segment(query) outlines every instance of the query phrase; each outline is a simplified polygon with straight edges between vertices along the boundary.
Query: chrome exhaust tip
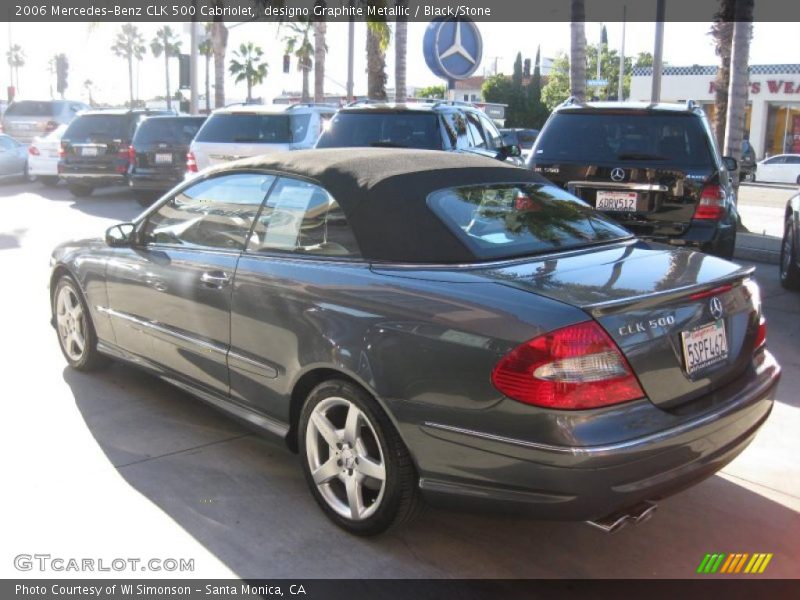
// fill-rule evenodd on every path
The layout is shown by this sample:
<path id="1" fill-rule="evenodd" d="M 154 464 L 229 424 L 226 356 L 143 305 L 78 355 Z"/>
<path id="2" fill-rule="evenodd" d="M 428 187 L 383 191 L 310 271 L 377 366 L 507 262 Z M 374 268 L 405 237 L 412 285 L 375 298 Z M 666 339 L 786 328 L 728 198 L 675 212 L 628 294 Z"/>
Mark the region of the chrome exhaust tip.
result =
<path id="1" fill-rule="evenodd" d="M 628 509 L 617 512 L 597 520 L 586 521 L 587 524 L 607 533 L 615 533 L 629 524 L 639 525 L 650 519 L 658 507 L 654 502 L 644 501 Z"/>

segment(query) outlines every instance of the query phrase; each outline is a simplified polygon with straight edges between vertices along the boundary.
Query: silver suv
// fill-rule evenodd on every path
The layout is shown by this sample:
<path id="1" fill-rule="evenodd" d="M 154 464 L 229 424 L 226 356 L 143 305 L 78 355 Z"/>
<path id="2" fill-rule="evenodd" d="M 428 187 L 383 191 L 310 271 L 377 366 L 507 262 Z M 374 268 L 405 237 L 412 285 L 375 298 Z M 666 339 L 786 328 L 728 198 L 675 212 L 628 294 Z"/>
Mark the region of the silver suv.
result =
<path id="1" fill-rule="evenodd" d="M 12 102 L 8 107 L 3 115 L 2 122 L 3 131 L 21 142 L 29 143 L 36 137 L 52 132 L 62 124 L 68 124 L 80 112 L 91 107 L 81 102 L 65 100 L 48 100 L 44 101 L 24 100 Z"/>
<path id="2" fill-rule="evenodd" d="M 189 172 L 195 172 L 210 166 L 242 158 L 282 151 L 313 148 L 325 124 L 336 113 L 336 106 L 307 103 L 287 106 L 249 105 L 238 105 L 222 108 L 213 112 L 194 138 L 187 159 Z"/>

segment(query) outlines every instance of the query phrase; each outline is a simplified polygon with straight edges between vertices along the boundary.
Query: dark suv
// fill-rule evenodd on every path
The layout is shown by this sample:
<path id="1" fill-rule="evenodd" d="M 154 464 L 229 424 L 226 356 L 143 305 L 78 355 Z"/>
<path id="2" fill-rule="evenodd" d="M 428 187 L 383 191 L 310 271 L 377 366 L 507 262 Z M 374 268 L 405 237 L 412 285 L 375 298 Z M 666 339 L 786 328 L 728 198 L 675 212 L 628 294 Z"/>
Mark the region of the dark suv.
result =
<path id="1" fill-rule="evenodd" d="M 76 117 L 70 124 L 62 136 L 58 169 L 61 176 L 66 182 L 71 193 L 78 197 L 89 196 L 96 187 L 128 184 L 128 171 L 130 163 L 130 147 L 136 127 L 140 120 L 146 116 L 161 114 L 175 114 L 167 111 L 135 110 L 98 110 L 85 112 Z"/>
<path id="2" fill-rule="evenodd" d="M 130 165 L 128 175 L 129 184 L 138 202 L 144 206 L 150 205 L 156 198 L 182 181 L 187 170 L 186 159 L 189 147 L 197 132 L 206 120 L 204 116 L 158 116 L 147 118 L 141 121 L 137 128 L 130 146 Z"/>
<path id="3" fill-rule="evenodd" d="M 506 146 L 496 126 L 484 112 L 470 104 L 444 101 L 429 103 L 410 104 L 357 103 L 340 109 L 317 141 L 316 148 L 357 147 L 393 147 L 468 152 L 522 165 L 521 154 L 518 146 Z"/>
<path id="4" fill-rule="evenodd" d="M 734 159 L 721 157 L 703 110 L 692 101 L 682 104 L 653 104 L 626 102 L 577 103 L 571 99 L 555 109 L 539 135 L 527 163 L 533 169 L 601 211 L 607 213 L 640 237 L 682 246 L 694 247 L 727 258 L 733 255 L 738 217 L 729 173 L 738 167 Z"/>

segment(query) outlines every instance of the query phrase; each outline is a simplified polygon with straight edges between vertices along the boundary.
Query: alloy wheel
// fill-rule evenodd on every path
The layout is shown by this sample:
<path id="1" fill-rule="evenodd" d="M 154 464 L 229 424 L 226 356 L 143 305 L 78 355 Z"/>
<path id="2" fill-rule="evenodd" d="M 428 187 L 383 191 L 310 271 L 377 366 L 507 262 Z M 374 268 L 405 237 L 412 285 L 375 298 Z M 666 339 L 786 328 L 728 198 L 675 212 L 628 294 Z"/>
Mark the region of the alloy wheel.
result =
<path id="1" fill-rule="evenodd" d="M 86 322 L 82 304 L 76 293 L 68 284 L 60 289 L 56 301 L 56 321 L 60 341 L 65 353 L 73 361 L 80 361 L 86 350 Z"/>
<path id="2" fill-rule="evenodd" d="M 306 443 L 306 456 L 314 483 L 322 497 L 331 509 L 344 518 L 354 521 L 362 521 L 372 516 L 379 507 L 384 496 L 387 476 L 385 463 L 379 439 L 373 426 L 366 414 L 352 402 L 340 397 L 329 397 L 318 403 L 314 408 L 309 418 L 305 437 Z"/>

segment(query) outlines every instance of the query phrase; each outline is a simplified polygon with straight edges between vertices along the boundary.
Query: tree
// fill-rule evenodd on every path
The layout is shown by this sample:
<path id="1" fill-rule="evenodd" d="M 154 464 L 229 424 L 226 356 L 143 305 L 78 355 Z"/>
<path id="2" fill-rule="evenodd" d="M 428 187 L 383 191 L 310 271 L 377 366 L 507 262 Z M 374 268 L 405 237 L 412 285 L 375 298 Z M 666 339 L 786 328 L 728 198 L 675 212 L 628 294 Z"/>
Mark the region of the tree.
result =
<path id="1" fill-rule="evenodd" d="M 571 94 L 580 102 L 585 101 L 586 91 L 586 60 L 585 13 L 584 0 L 571 0 L 571 43 L 569 69 Z"/>
<path id="2" fill-rule="evenodd" d="M 570 95 L 570 59 L 566 54 L 560 53 L 555 57 L 549 74 L 547 83 L 542 89 L 542 102 L 549 110 L 553 110 L 557 106 L 566 100 Z"/>
<path id="3" fill-rule="evenodd" d="M 746 108 L 749 84 L 748 77 L 749 50 L 752 33 L 752 21 L 754 0 L 741 0 L 736 4 L 735 21 L 732 39 L 729 95 L 726 118 L 726 130 L 724 148 L 724 153 L 741 161 L 743 146 Z M 734 186 L 738 188 L 738 170 L 734 175 L 733 180 Z"/>
<path id="4" fill-rule="evenodd" d="M 181 42 L 176 39 L 176 35 L 170 26 L 166 25 L 157 31 L 155 36 L 150 43 L 151 53 L 157 58 L 163 54 L 165 63 L 165 70 L 166 92 L 167 108 L 172 109 L 169 73 L 169 58 L 176 56 L 180 53 Z"/>
<path id="5" fill-rule="evenodd" d="M 245 80 L 247 88 L 247 101 L 252 102 L 252 90 L 253 86 L 262 83 L 267 76 L 268 64 L 262 59 L 263 55 L 263 50 L 251 42 L 241 44 L 237 50 L 233 53 L 234 58 L 230 61 L 229 72 L 235 76 L 234 80 L 237 84 Z"/>
<path id="6" fill-rule="evenodd" d="M 206 113 L 210 114 L 211 110 L 210 87 L 210 62 L 213 55 L 213 45 L 211 37 L 211 23 L 206 23 L 205 28 L 206 38 L 199 44 L 198 48 L 199 54 L 204 57 L 205 69 L 205 97 Z"/>
<path id="7" fill-rule="evenodd" d="M 720 148 L 724 147 L 727 107 L 730 75 L 730 66 L 735 0 L 720 0 L 720 8 L 714 16 L 714 22 L 709 33 L 713 39 L 715 47 L 715 52 L 719 58 L 719 64 L 715 81 L 715 107 L 713 124 L 717 143 Z"/>
<path id="8" fill-rule="evenodd" d="M 421 98 L 439 98 L 444 99 L 446 94 L 446 88 L 444 84 L 440 84 L 417 89 L 415 95 L 416 97 Z"/>
<path id="9" fill-rule="evenodd" d="M 19 44 L 13 44 L 6 53 L 8 66 L 10 66 L 14 75 L 14 82 L 11 83 L 16 87 L 16 92 L 19 93 L 19 69 L 25 65 L 25 52 Z"/>
<path id="10" fill-rule="evenodd" d="M 143 37 L 136 26 L 130 23 L 125 23 L 117 34 L 111 49 L 115 56 L 125 59 L 128 65 L 129 93 L 131 107 L 135 105 L 133 75 L 133 60 L 141 61 L 145 54 L 146 50 Z"/>
<path id="11" fill-rule="evenodd" d="M 324 92 L 325 62 L 327 50 L 326 41 L 327 26 L 324 20 L 314 21 L 314 102 L 320 103 L 324 102 L 325 96 Z"/>
<path id="12" fill-rule="evenodd" d="M 654 60 L 652 54 L 649 52 L 639 52 L 635 61 L 633 65 L 635 67 L 653 67 Z"/>
<path id="13" fill-rule="evenodd" d="M 62 99 L 64 99 L 65 92 L 68 86 L 68 76 L 69 62 L 67 56 L 63 53 L 59 53 L 54 58 L 55 62 L 56 80 L 56 89 Z"/>
<path id="14" fill-rule="evenodd" d="M 597 96 L 599 100 L 608 100 L 617 95 L 619 78 L 619 57 L 616 49 L 609 49 L 607 45 L 602 46 L 594 45 L 588 45 L 586 49 L 587 61 L 587 68 L 589 72 L 596 72 L 598 64 L 598 52 L 600 63 L 600 71 L 608 81 L 608 85 L 597 90 Z M 629 94 L 630 86 L 630 80 L 632 72 L 632 61 L 630 57 L 625 57 L 625 71 L 623 74 L 623 92 L 627 98 Z"/>
<path id="15" fill-rule="evenodd" d="M 368 88 L 368 98 L 379 100 L 387 100 L 386 86 L 387 76 L 385 70 L 386 65 L 385 56 L 390 41 L 391 31 L 384 17 L 379 17 L 374 20 L 367 20 L 367 39 L 366 43 Z M 380 10 L 386 9 L 386 0 L 367 0 L 367 6 Z"/>
<path id="16" fill-rule="evenodd" d="M 398 16 L 396 21 L 395 30 L 395 102 L 405 102 L 407 95 L 407 54 L 408 26 L 407 19 L 403 16 Z M 407 8 L 408 0 L 396 0 L 395 5 L 401 9 Z M 399 13 L 402 15 L 402 9 Z"/>
<path id="17" fill-rule="evenodd" d="M 534 69 L 528 86 L 526 120 L 529 126 L 536 129 L 540 129 L 546 120 L 550 112 L 542 101 L 541 68 L 541 63 L 540 48 L 537 47 L 537 51 L 534 64 Z"/>
<path id="18" fill-rule="evenodd" d="M 302 20 L 296 22 L 290 21 L 283 24 L 287 27 L 292 33 L 284 39 L 286 46 L 284 51 L 288 54 L 294 54 L 298 61 L 298 68 L 302 73 L 302 102 L 310 102 L 309 85 L 309 74 L 312 67 L 312 58 L 315 53 L 315 49 L 310 40 L 310 36 L 313 24 L 311 21 Z"/>
<path id="19" fill-rule="evenodd" d="M 218 108 L 225 106 L 225 60 L 228 38 L 228 30 L 224 22 L 222 17 L 215 17 L 211 25 L 211 36 L 214 59 L 215 102 L 215 107 Z M 214 3 L 216 7 L 222 8 L 224 4 L 221 0 Z"/>

